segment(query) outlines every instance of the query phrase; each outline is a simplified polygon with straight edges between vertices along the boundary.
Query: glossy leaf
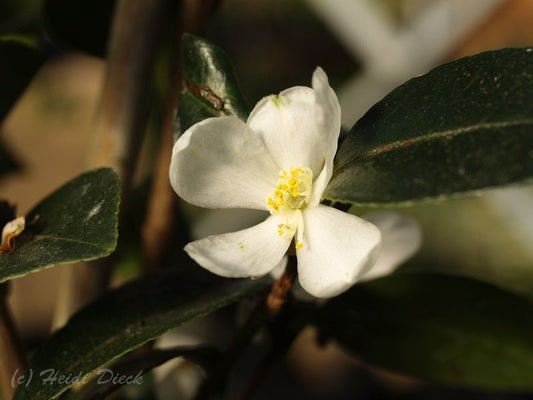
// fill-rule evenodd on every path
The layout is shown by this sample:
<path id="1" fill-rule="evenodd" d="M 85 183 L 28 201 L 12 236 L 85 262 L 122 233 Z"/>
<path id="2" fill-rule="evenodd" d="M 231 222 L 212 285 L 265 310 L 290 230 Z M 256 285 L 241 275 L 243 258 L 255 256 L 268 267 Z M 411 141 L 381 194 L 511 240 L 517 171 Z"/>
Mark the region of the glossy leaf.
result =
<path id="1" fill-rule="evenodd" d="M 56 333 L 35 353 L 27 369 L 37 376 L 44 370 L 52 368 L 66 375 L 79 376 L 81 380 L 90 373 L 97 370 L 110 361 L 179 325 L 236 301 L 247 295 L 264 290 L 269 283 L 269 279 L 254 280 L 246 279 L 225 279 L 217 277 L 193 265 L 186 271 L 162 271 L 135 281 L 107 294 L 75 315 L 64 328 Z M 28 384 L 19 386 L 13 400 L 31 399 L 35 400 L 56 398 L 73 384 L 56 382 L 50 385 L 42 385 L 39 379 L 33 379 Z"/>
<path id="2" fill-rule="evenodd" d="M 53 40 L 58 43 L 97 56 L 103 57 L 106 53 L 108 40 L 115 4 L 115 0 L 46 0 L 44 4 L 44 17 L 46 30 Z"/>
<path id="3" fill-rule="evenodd" d="M 423 274 L 417 275 L 401 274 L 357 285 L 346 293 L 332 300 L 321 311 L 319 325 L 323 333 L 337 339 L 358 357 L 370 364 L 431 381 L 456 386 L 500 390 L 533 390 L 533 355 L 531 351 L 533 347 L 533 305 L 520 297 L 485 283 L 465 278 L 442 275 Z"/>
<path id="4" fill-rule="evenodd" d="M 108 255 L 115 249 L 117 238 L 117 218 L 120 188 L 116 174 L 111 169 L 103 168 L 85 173 L 67 183 L 38 204 L 26 217 L 26 229 L 16 239 L 16 250 L 10 254 L 0 254 L 0 282 L 60 264 L 95 259 Z"/>
<path id="5" fill-rule="evenodd" d="M 533 79 L 533 48 L 492 51 L 461 59 L 436 68 L 424 75 L 412 79 L 396 89 L 369 110 L 365 116 L 355 124 L 340 147 L 335 163 L 335 171 L 324 196 L 328 198 L 363 204 L 404 202 L 449 195 L 530 180 L 533 176 Z"/>
<path id="6" fill-rule="evenodd" d="M 39 44 L 32 39 L 21 36 L 9 35 L 0 36 L 0 89 L 2 94 L 0 97 L 0 122 L 4 119 L 7 114 L 39 69 L 46 59 L 45 55 L 39 48 Z"/>
<path id="7" fill-rule="evenodd" d="M 178 120 L 179 130 L 183 132 L 195 123 L 207 118 L 225 115 L 235 115 L 243 120 L 247 119 L 249 110 L 240 93 L 237 84 L 232 68 L 226 55 L 222 50 L 212 43 L 204 39 L 188 34 L 184 34 L 182 40 L 182 60 L 184 83 L 184 88 L 181 95 L 178 110 Z"/>

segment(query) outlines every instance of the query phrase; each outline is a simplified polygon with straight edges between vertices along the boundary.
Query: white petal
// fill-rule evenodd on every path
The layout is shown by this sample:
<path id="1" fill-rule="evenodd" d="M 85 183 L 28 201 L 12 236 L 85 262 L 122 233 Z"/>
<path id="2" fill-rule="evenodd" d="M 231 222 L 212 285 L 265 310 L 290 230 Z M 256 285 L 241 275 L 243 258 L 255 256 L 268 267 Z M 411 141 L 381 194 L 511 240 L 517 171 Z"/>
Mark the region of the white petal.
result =
<path id="1" fill-rule="evenodd" d="M 177 194 L 185 200 L 198 206 L 209 208 L 239 208 L 266 209 L 266 199 L 277 183 L 279 170 L 260 138 L 249 129 L 245 123 L 235 117 L 219 117 L 207 119 L 194 125 L 181 136 L 174 145 L 169 173 L 171 184 Z"/>
<path id="2" fill-rule="evenodd" d="M 318 297 L 329 297 L 337 295 L 346 290 L 354 284 L 369 265 L 374 261 L 378 251 L 380 242 L 380 232 L 373 224 L 357 217 L 323 205 L 307 209 L 303 212 L 305 230 L 304 234 L 303 247 L 297 250 L 299 279 L 303 288 L 312 295 Z"/>
<path id="3" fill-rule="evenodd" d="M 287 236 L 279 237 L 277 225 L 284 221 L 280 216 L 270 216 L 263 222 L 250 228 L 236 232 L 212 236 L 186 244 L 185 250 L 198 264 L 215 274 L 227 277 L 258 277 L 266 274 L 276 267 L 281 261 L 289 246 L 292 238 Z"/>
<path id="4" fill-rule="evenodd" d="M 361 280 L 370 280 L 390 274 L 407 259 L 414 255 L 421 245 L 422 239 L 421 229 L 417 221 L 404 217 L 392 212 L 372 212 L 362 215 L 365 219 L 375 224 L 381 232 L 382 238 L 382 244 L 380 253 L 376 261 L 368 271 L 361 278 Z"/>
<path id="5" fill-rule="evenodd" d="M 303 87 L 294 87 L 281 92 L 278 96 L 272 95 L 261 100 L 250 114 L 248 121 L 250 128 L 259 134 L 281 169 L 287 170 L 292 167 L 310 167 L 316 179 L 325 164 L 330 168 L 336 151 L 338 136 L 340 132 L 340 106 L 334 92 L 329 86 L 326 74 L 318 67 L 313 74 L 313 88 Z"/>
<path id="6" fill-rule="evenodd" d="M 278 280 L 282 276 L 285 271 L 288 261 L 288 256 L 285 255 L 279 263 L 270 272 L 270 276 L 276 280 Z"/>
<path id="7" fill-rule="evenodd" d="M 312 192 L 311 197 L 309 201 L 308 207 L 316 207 L 320 202 L 324 191 L 329 181 L 331 174 L 332 168 L 328 168 L 325 164 L 320 173 L 313 183 Z"/>

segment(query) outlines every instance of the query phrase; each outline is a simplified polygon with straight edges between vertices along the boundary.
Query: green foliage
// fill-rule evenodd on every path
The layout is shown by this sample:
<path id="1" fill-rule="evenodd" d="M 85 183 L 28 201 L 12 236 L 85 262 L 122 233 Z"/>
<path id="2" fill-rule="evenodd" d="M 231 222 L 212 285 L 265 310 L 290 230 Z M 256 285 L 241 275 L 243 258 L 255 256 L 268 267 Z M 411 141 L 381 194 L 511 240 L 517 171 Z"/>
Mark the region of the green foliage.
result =
<path id="1" fill-rule="evenodd" d="M 533 175 L 533 101 L 533 71 L 533 48 L 492 51 L 461 59 L 436 68 L 424 75 L 410 80 L 392 92 L 367 112 L 350 131 L 339 149 L 334 173 L 325 195 L 329 198 L 363 204 L 404 202 L 426 198 L 448 196 L 464 192 L 529 180 Z"/>
<path id="2" fill-rule="evenodd" d="M 432 381 L 456 386 L 514 391 L 533 390 L 533 357 L 530 350 L 533 346 L 533 305 L 528 301 L 490 285 L 465 278 L 431 274 L 409 275 L 393 276 L 357 285 L 348 292 L 328 302 L 321 311 L 318 323 L 323 333 L 338 340 L 362 360 L 371 364 Z"/>
<path id="3" fill-rule="evenodd" d="M 3 120 L 13 105 L 15 103 L 46 59 L 45 55 L 39 48 L 39 44 L 32 39 L 27 37 L 11 35 L 0 36 L 0 87 L 2 91 L 0 98 L 0 122 Z"/>
<path id="4" fill-rule="evenodd" d="M 184 83 L 184 88 L 180 97 L 180 102 L 178 110 L 178 126 L 181 133 L 194 124 L 206 118 L 224 115 L 235 115 L 243 120 L 247 119 L 249 110 L 238 88 L 236 80 L 229 61 L 225 53 L 219 48 L 207 40 L 188 34 L 184 34 L 182 40 L 182 60 Z"/>
<path id="5" fill-rule="evenodd" d="M 16 238 L 16 250 L 11 254 L 0 254 L 0 282 L 60 264 L 95 259 L 108 255 L 115 249 L 117 238 L 117 218 L 120 189 L 116 175 L 111 169 L 103 168 L 85 173 L 67 183 L 38 204 L 26 217 L 26 228 L 22 234 Z"/>
<path id="6" fill-rule="evenodd" d="M 46 0 L 44 4 L 44 15 L 45 25 L 47 32 L 55 42 L 97 56 L 102 57 L 106 54 L 108 38 L 111 26 L 112 18 L 115 5 L 115 0 L 95 0 L 83 1 L 61 0 Z"/>
<path id="7" fill-rule="evenodd" d="M 222 279 L 202 270 L 196 266 L 184 256 L 185 270 L 160 272 L 145 277 L 125 285 L 105 295 L 75 315 L 66 326 L 51 337 L 32 358 L 28 367 L 36 376 L 41 371 L 52 368 L 66 375 L 76 376 L 81 373 L 81 378 L 123 354 L 194 318 L 204 315 L 240 299 L 247 295 L 263 291 L 270 282 L 266 279 L 257 280 L 243 279 Z M 39 379 L 33 379 L 28 384 L 19 386 L 13 400 L 31 399 L 35 400 L 55 398 L 70 387 L 72 383 L 68 384 L 56 382 L 50 385 L 43 385 Z"/>

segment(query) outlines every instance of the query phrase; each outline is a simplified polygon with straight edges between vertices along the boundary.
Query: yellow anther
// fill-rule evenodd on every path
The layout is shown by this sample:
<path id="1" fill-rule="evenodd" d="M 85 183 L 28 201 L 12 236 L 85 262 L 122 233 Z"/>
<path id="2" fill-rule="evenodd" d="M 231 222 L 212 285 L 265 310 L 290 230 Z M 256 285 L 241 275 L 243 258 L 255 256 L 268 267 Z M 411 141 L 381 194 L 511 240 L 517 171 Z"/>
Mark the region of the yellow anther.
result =
<path id="1" fill-rule="evenodd" d="M 279 172 L 279 179 L 277 184 L 271 195 L 266 200 L 266 205 L 271 214 L 283 217 L 285 222 L 277 225 L 277 232 L 280 237 L 288 235 L 292 236 L 296 234 L 295 241 L 297 250 L 303 246 L 303 241 L 304 221 L 302 215 L 302 210 L 306 208 L 312 193 L 313 172 L 308 168 L 304 168 L 296 167 L 288 170 L 283 170 Z"/>
<path id="2" fill-rule="evenodd" d="M 309 200 L 312 190 L 312 180 L 313 176 L 312 171 L 308 168 L 295 167 L 288 170 L 281 170 L 279 173 L 279 180 L 274 191 L 267 199 L 267 207 L 273 214 L 289 216 L 296 210 L 305 208 Z"/>

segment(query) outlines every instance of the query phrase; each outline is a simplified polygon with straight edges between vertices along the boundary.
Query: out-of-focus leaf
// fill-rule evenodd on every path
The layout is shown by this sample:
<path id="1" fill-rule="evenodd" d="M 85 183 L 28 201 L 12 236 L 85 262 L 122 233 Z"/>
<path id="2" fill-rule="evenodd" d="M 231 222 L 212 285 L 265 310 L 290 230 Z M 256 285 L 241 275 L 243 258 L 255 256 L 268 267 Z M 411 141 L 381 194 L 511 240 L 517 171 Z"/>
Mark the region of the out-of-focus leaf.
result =
<path id="1" fill-rule="evenodd" d="M 188 34 L 184 34 L 182 40 L 182 59 L 184 86 L 180 99 L 177 116 L 178 128 L 181 133 L 194 124 L 206 118 L 224 115 L 235 115 L 243 120 L 247 119 L 249 110 L 240 92 L 230 63 L 225 53 L 214 44 L 204 39 Z"/>
<path id="2" fill-rule="evenodd" d="M 96 56 L 103 57 L 106 52 L 111 23 L 116 0 L 46 0 L 44 7 L 44 16 L 46 29 L 53 40 L 59 43 Z"/>
<path id="3" fill-rule="evenodd" d="M 115 249 L 117 238 L 117 218 L 120 189 L 116 174 L 111 169 L 103 168 L 85 173 L 67 183 L 42 201 L 26 216 L 26 229 L 16 239 L 16 250 L 10 254 L 0 254 L 0 282 L 60 264 L 94 259 L 106 256 Z"/>
<path id="4" fill-rule="evenodd" d="M 0 3 L 0 35 L 7 33 L 21 33 L 28 34 L 30 33 L 39 35 L 42 29 L 40 27 L 41 4 L 41 0 L 2 0 Z"/>
<path id="5" fill-rule="evenodd" d="M 369 110 L 365 116 L 355 124 L 340 147 L 336 160 L 334 173 L 324 197 L 362 204 L 404 202 L 434 197 L 441 197 L 496 186 L 531 180 L 533 173 L 533 76 L 533 48 L 492 51 L 461 59 L 441 66 L 400 86 Z"/>
<path id="6" fill-rule="evenodd" d="M 40 50 L 39 45 L 34 39 L 16 35 L 5 35 L 0 37 L 0 89 L 2 94 L 0 97 L 0 122 L 3 120 L 13 105 L 24 91 L 27 86 L 46 59 L 46 55 Z"/>
<path id="7" fill-rule="evenodd" d="M 217 277 L 191 265 L 187 270 L 158 272 L 130 283 L 105 295 L 79 312 L 68 322 L 66 326 L 57 332 L 38 350 L 30 361 L 28 368 L 37 376 L 40 372 L 51 368 L 64 374 L 74 376 L 80 375 L 80 379 L 97 370 L 110 361 L 178 326 L 197 317 L 207 314 L 236 301 L 247 295 L 264 290 L 270 283 L 269 279 L 252 280 L 248 279 L 225 279 Z M 72 382 L 55 382 L 49 385 L 42 385 L 39 379 L 34 379 L 26 386 L 18 386 L 13 400 L 29 399 L 34 400 L 54 399 L 71 386 Z"/>
<path id="8" fill-rule="evenodd" d="M 323 333 L 337 339 L 362 360 L 371 364 L 432 381 L 457 386 L 498 390 L 524 391 L 533 389 L 533 355 L 531 351 L 533 347 L 533 305 L 524 299 L 485 283 L 465 278 L 433 274 L 404 275 L 400 274 L 357 285 L 351 290 L 327 303 L 321 311 L 318 324 Z"/>

